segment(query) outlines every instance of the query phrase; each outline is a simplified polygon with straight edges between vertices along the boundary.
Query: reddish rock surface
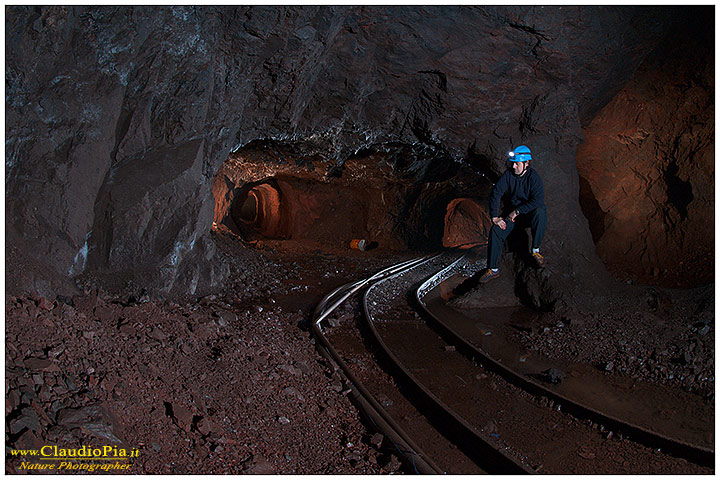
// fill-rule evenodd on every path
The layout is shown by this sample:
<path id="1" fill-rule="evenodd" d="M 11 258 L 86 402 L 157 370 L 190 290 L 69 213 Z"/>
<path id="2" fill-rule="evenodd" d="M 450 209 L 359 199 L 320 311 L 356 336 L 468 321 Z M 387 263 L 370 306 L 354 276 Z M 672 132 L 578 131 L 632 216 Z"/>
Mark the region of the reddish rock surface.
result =
<path id="1" fill-rule="evenodd" d="M 598 253 L 611 271 L 638 281 L 669 286 L 691 286 L 712 281 L 714 257 L 714 59 L 712 18 L 707 18 L 668 38 L 645 60 L 634 77 L 592 121 L 583 131 L 584 141 L 578 148 L 577 161 L 581 184 L 580 199 L 595 239 Z"/>
<path id="2" fill-rule="evenodd" d="M 347 388 L 330 366 L 317 352 L 306 325 L 315 302 L 355 268 L 374 270 L 386 260 L 359 257 L 343 264 L 332 257 L 317 257 L 309 263 L 276 262 L 270 257 L 233 263 L 231 270 L 233 281 L 225 295 L 204 297 L 191 303 L 162 301 L 141 292 L 114 294 L 98 291 L 55 300 L 27 296 L 6 298 L 6 444 L 9 448 L 34 449 L 49 445 L 67 448 L 114 446 L 140 450 L 137 458 L 131 461 L 130 473 L 183 474 L 313 474 L 390 473 L 400 468 L 391 446 L 370 439 L 377 433 L 362 425 L 358 412 L 344 392 Z M 20 466 L 23 458 L 7 455 L 6 473 L 26 473 Z M 224 249 L 242 249 L 239 243 L 220 239 Z M 316 278 L 308 271 L 331 271 L 335 273 Z"/>
<path id="3" fill-rule="evenodd" d="M 481 205 L 510 148 L 522 142 L 533 148 L 534 165 L 544 179 L 550 221 L 543 249 L 549 264 L 544 273 L 526 268 L 521 256 L 506 255 L 507 282 L 519 288 L 515 299 L 562 317 L 590 297 L 577 294 L 580 287 L 608 293 L 606 270 L 595 248 L 615 271 L 624 271 L 639 258 L 635 278 L 655 279 L 686 251 L 689 270 L 676 280 L 707 281 L 692 275 L 707 259 L 713 225 L 700 223 L 704 209 L 714 208 L 712 184 L 713 70 L 704 65 L 700 46 L 690 55 L 672 40 L 678 24 L 712 16 L 712 7 L 169 7 L 11 6 L 6 9 L 6 445 L 23 448 L 49 442 L 77 445 L 102 440 L 142 448 L 133 473 L 389 473 L 400 468 L 394 455 L 375 446 L 332 371 L 318 356 L 304 327 L 313 303 L 337 285 L 389 263 L 393 249 L 435 250 L 442 246 L 449 203 L 463 197 Z M 707 393 L 711 332 L 708 291 L 702 290 L 702 305 L 682 310 L 690 325 L 676 348 L 656 353 L 665 363 L 683 357 L 682 372 L 697 367 L 688 386 Z M 259 184 L 271 185 L 258 227 L 259 238 L 246 238 L 237 223 L 243 193 Z M 614 171 L 599 170 L 577 176 L 576 149 L 586 134 L 586 158 L 597 156 L 599 166 L 623 158 Z M 383 261 L 364 260 L 347 246 L 356 237 L 379 241 Z M 582 190 L 608 212 L 601 224 L 577 202 Z M 276 248 L 312 263 L 261 258 L 247 242 L 273 256 Z M 473 223 L 464 217 L 449 236 L 467 240 Z M 625 193 L 616 196 L 608 175 L 629 180 Z M 630 201 L 641 220 L 617 223 Z M 602 360 L 616 358 L 588 343 L 583 347 Z M 636 319 L 613 313 L 612 327 Z M 663 63 L 665 51 L 688 62 Z M 652 184 L 634 174 L 645 167 Z M 612 302 L 606 298 L 594 306 L 600 311 Z"/>
<path id="4" fill-rule="evenodd" d="M 485 208 L 466 196 L 484 196 L 490 187 L 488 180 L 466 166 L 453 165 L 434 171 L 432 179 L 417 179 L 410 166 L 399 162 L 419 155 L 408 148 L 369 149 L 362 154 L 354 155 L 343 163 L 341 175 L 328 179 L 325 175 L 325 164 L 309 161 L 315 154 L 298 152 L 284 144 L 271 142 L 250 145 L 233 153 L 220 168 L 213 184 L 215 200 L 215 224 L 226 228 L 249 242 L 283 238 L 314 245 L 320 249 L 346 247 L 354 240 L 362 239 L 392 250 L 449 246 L 444 240 L 451 234 L 455 242 L 484 242 L 486 235 Z M 261 199 L 256 203 L 257 217 L 252 221 L 241 218 L 243 205 L 255 196 Z M 279 203 L 275 208 L 263 208 L 275 196 L 262 191 L 276 191 Z M 269 223 L 281 226 L 274 232 L 268 232 Z"/>
<path id="5" fill-rule="evenodd" d="M 443 247 L 449 247 L 468 248 L 487 242 L 488 234 L 492 225 L 487 209 L 477 203 L 471 199 L 463 198 L 457 198 L 448 204 L 447 211 L 444 221 L 445 229 L 443 239 Z"/>

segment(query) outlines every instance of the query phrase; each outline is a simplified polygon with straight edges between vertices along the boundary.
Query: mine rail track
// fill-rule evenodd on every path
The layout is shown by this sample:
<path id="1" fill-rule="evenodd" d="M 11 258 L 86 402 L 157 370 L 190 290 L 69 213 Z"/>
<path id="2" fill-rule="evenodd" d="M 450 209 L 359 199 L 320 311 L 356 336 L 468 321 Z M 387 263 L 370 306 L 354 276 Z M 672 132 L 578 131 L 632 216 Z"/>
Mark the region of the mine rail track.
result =
<path id="1" fill-rule="evenodd" d="M 413 467 L 417 473 L 428 474 L 440 474 L 445 472 L 416 442 L 413 437 L 386 409 L 376 397 L 358 377 L 339 352 L 324 333 L 321 324 L 338 306 L 367 285 L 426 260 L 423 256 L 422 258 L 402 262 L 379 272 L 367 279 L 341 286 L 323 298 L 316 308 L 313 316 L 312 329 L 322 348 L 322 352 L 339 367 L 351 388 L 352 395 L 369 419 L 383 434 L 387 436 L 399 452 Z"/>
<path id="2" fill-rule="evenodd" d="M 424 296 L 431 288 L 444 280 L 458 263 L 463 261 L 462 257 L 432 276 L 415 290 L 415 299 L 424 316 L 456 344 L 460 346 L 467 354 L 482 362 L 485 367 L 496 371 L 509 381 L 530 393 L 547 398 L 556 404 L 562 405 L 564 410 L 580 418 L 589 419 L 606 427 L 629 436 L 636 441 L 686 459 L 703 466 L 714 467 L 714 450 L 663 434 L 587 405 L 562 394 L 500 362 L 485 352 L 475 344 L 469 341 L 448 322 L 430 308 L 424 300 Z"/>
<path id="3" fill-rule="evenodd" d="M 388 437 L 417 473 L 615 473 L 615 466 L 599 465 L 601 459 L 594 452 L 608 450 L 607 441 L 591 425 L 595 422 L 609 426 L 622 437 L 608 451 L 617 461 L 657 465 L 651 473 L 702 473 L 714 468 L 714 451 L 672 439 L 582 405 L 551 390 L 496 361 L 452 330 L 426 307 L 422 298 L 434 286 L 442 282 L 463 257 L 453 252 L 409 260 L 390 267 L 364 280 L 344 285 L 327 295 L 315 310 L 312 329 L 326 355 L 335 363 L 346 378 L 353 396 L 373 423 Z M 360 291 L 365 291 L 362 300 L 364 337 L 370 336 L 377 350 L 373 356 L 382 357 L 375 368 L 386 370 L 401 381 L 402 396 L 394 396 L 394 403 L 387 398 L 388 391 L 371 375 L 364 378 L 352 364 L 370 363 L 369 356 L 357 361 L 355 346 L 336 348 L 336 339 L 326 335 L 323 325 L 337 307 Z M 577 455 L 566 455 L 568 450 L 576 450 Z M 354 344 L 369 342 L 366 337 Z M 680 456 L 680 467 L 673 463 Z"/>

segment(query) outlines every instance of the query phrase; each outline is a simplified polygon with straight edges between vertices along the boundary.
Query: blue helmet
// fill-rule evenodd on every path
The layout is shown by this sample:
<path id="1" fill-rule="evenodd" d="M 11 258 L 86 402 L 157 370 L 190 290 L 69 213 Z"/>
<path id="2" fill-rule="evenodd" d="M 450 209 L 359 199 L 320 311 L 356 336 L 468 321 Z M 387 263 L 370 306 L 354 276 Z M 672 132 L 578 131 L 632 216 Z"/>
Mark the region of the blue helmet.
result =
<path id="1" fill-rule="evenodd" d="M 524 162 L 532 160 L 531 151 L 527 146 L 522 145 L 517 147 L 512 151 L 508 153 L 509 160 L 513 162 Z"/>

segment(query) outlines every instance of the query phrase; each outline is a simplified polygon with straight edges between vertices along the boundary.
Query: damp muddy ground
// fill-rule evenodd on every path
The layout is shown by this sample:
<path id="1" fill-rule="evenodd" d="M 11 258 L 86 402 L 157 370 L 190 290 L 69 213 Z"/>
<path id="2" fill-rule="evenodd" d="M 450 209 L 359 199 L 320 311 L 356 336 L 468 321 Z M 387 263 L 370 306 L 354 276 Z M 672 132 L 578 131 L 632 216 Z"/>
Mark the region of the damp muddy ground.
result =
<path id="1" fill-rule="evenodd" d="M 549 294 L 554 300 L 553 306 L 544 311 L 534 311 L 532 322 L 518 333 L 522 347 L 545 357 L 589 364 L 605 373 L 623 375 L 635 380 L 659 383 L 701 396 L 708 402 L 714 402 L 715 302 L 713 284 L 684 289 L 637 285 L 608 278 L 606 283 L 589 290 L 581 288 L 573 281 L 561 280 L 556 282 L 557 288 Z M 525 268 L 513 273 L 512 260 L 508 259 L 501 270 L 504 274 L 486 284 L 468 281 L 463 293 L 451 300 L 451 305 L 461 310 L 520 306 L 529 302 L 522 302 L 523 292 L 529 291 L 527 279 L 532 275 L 545 281 L 564 276 L 553 267 L 551 256 L 550 263 L 541 269 Z"/>

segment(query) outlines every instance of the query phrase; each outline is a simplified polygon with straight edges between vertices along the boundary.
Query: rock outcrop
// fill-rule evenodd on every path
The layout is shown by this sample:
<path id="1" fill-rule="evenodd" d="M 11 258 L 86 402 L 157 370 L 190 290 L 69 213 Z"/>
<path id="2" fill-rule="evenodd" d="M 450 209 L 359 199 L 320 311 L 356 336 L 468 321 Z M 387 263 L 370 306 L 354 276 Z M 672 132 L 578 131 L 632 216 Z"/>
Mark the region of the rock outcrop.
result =
<path id="1" fill-rule="evenodd" d="M 697 19 L 663 41 L 641 66 L 634 77 L 592 121 L 583 131 L 585 140 L 578 149 L 577 164 L 581 180 L 581 202 L 597 244 L 597 252 L 611 271 L 642 282 L 668 286 L 692 286 L 713 281 L 714 256 L 714 20 L 710 16 Z"/>
<path id="2" fill-rule="evenodd" d="M 418 144 L 439 155 L 417 158 L 406 168 L 421 177 L 432 170 L 430 161 L 466 162 L 492 177 L 500 172 L 505 151 L 519 143 L 531 145 L 546 184 L 549 211 L 548 250 L 557 254 L 557 268 L 572 280 L 604 271 L 577 200 L 579 187 L 574 155 L 585 125 L 629 81 L 638 65 L 656 45 L 680 9 L 637 7 L 216 7 L 7 7 L 6 11 L 6 225 L 8 290 L 32 290 L 45 295 L 74 289 L 72 279 L 92 273 L 109 282 L 134 281 L 166 294 L 194 293 L 223 280 L 223 270 L 210 237 L 214 202 L 211 190 L 214 175 L 231 151 L 258 139 L 312 141 L 325 146 L 324 160 L 331 171 L 360 148 L 385 143 Z"/>

